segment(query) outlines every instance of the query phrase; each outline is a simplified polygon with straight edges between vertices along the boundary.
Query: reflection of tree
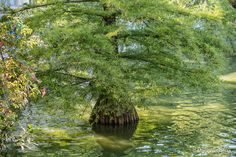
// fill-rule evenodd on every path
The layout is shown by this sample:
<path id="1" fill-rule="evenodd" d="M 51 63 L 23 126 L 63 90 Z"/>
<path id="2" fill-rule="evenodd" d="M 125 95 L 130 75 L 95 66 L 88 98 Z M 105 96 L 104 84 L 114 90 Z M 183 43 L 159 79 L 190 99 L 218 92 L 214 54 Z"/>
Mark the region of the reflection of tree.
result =
<path id="1" fill-rule="evenodd" d="M 137 127 L 137 124 L 133 124 L 133 125 L 116 126 L 98 125 L 93 125 L 93 129 L 98 137 L 96 141 L 102 148 L 103 149 L 101 157 L 112 157 L 125 155 L 125 151 L 130 148 L 132 147 L 132 145 L 129 141 L 129 140 L 133 135 Z"/>
<path id="2" fill-rule="evenodd" d="M 235 63 L 236 57 L 232 57 L 230 58 L 229 59 L 229 65 L 228 69 L 225 74 L 227 75 L 230 74 L 230 78 L 226 78 L 229 79 L 224 81 L 226 81 L 225 86 L 225 88 L 223 94 L 223 98 L 224 102 L 230 106 L 230 109 L 232 107 L 233 103 L 236 103 L 236 82 L 234 81 L 236 77 L 236 61 Z"/>
<path id="3" fill-rule="evenodd" d="M 232 88 L 230 88 L 226 90 L 225 91 L 223 95 L 224 99 L 223 97 L 224 101 L 226 101 L 227 104 L 231 104 L 236 102 L 236 96 L 235 98 L 236 94 L 236 82 L 235 85 L 233 82 L 232 84 Z"/>

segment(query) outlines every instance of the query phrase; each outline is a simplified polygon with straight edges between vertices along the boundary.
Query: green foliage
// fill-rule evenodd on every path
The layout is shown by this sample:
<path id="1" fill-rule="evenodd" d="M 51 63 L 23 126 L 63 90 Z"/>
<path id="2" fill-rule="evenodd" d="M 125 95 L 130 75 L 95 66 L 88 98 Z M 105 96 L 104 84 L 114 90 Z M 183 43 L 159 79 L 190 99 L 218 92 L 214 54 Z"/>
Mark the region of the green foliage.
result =
<path id="1" fill-rule="evenodd" d="M 215 90 L 219 82 L 218 75 L 224 66 L 224 59 L 225 55 L 233 53 L 233 44 L 236 34 L 234 21 L 236 17 L 235 11 L 227 0 L 199 0 L 195 1 L 185 0 L 139 0 L 135 1 L 115 0 L 108 0 L 94 1 L 87 2 L 57 1 L 46 1 L 33 6 L 29 6 L 14 11 L 14 14 L 25 15 L 27 24 L 34 30 L 34 35 L 38 38 L 41 43 L 38 47 L 27 52 L 24 57 L 34 67 L 38 67 L 38 74 L 49 87 L 51 93 L 62 95 L 66 95 L 66 98 L 80 96 L 87 98 L 88 92 L 94 99 L 101 93 L 105 93 L 119 101 L 128 99 L 132 102 L 137 103 L 145 103 L 144 99 L 154 102 L 160 94 L 174 93 L 191 88 L 200 91 L 205 91 L 211 89 Z M 27 14 L 34 14 L 28 17 Z M 74 99 L 70 101 L 73 103 Z"/>
<path id="2" fill-rule="evenodd" d="M 23 109 L 28 102 L 30 97 L 32 98 L 37 96 L 39 92 L 38 88 L 35 81 L 32 76 L 34 75 L 32 70 L 25 64 L 20 60 L 16 57 L 21 56 L 23 48 L 27 52 L 26 47 L 33 45 L 25 39 L 33 31 L 27 27 L 17 18 L 7 17 L 0 25 L 1 28 L 0 33 L 0 57 L 1 55 L 0 64 L 0 142 L 2 142 L 7 136 L 8 131 L 11 129 L 18 116 L 20 110 Z"/>

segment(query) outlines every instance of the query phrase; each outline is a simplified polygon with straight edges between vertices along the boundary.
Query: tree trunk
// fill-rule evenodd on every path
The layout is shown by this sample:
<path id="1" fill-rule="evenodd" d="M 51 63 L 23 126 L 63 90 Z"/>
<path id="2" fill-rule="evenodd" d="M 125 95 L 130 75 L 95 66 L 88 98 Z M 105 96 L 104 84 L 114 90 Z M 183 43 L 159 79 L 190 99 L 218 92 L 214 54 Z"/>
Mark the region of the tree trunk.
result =
<path id="1" fill-rule="evenodd" d="M 90 122 L 93 124 L 114 125 L 121 125 L 134 124 L 138 122 L 139 118 L 136 110 L 134 106 L 128 101 L 119 102 L 119 101 L 113 99 L 113 98 L 106 95 L 100 95 L 92 111 L 92 113 L 90 117 Z M 117 19 L 117 15 L 122 14 L 120 13 L 122 12 L 118 11 L 113 14 L 108 16 L 103 17 L 104 25 L 109 26 L 115 24 Z M 118 48 L 119 47 L 116 35 L 112 40 L 115 50 L 113 50 L 117 53 L 119 53 Z M 103 4 L 103 8 L 105 12 L 111 9 L 107 4 Z"/>
<path id="2" fill-rule="evenodd" d="M 137 112 L 135 108 L 132 104 L 126 102 L 126 104 L 121 104 L 120 102 L 116 101 L 113 99 L 106 96 L 99 96 L 99 97 L 92 111 L 90 118 L 90 123 L 94 124 L 111 125 L 127 125 L 137 123 L 139 119 Z"/>
<path id="3" fill-rule="evenodd" d="M 236 7 L 236 0 L 229 0 L 231 4 L 235 9 Z"/>

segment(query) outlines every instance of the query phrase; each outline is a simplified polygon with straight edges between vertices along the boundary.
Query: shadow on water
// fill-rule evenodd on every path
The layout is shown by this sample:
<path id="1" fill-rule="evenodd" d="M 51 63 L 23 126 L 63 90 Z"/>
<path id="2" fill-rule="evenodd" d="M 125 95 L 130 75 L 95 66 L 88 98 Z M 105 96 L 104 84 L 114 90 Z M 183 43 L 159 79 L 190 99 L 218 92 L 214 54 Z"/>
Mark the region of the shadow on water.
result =
<path id="1" fill-rule="evenodd" d="M 114 126 L 102 125 L 94 125 L 92 126 L 92 130 L 96 133 L 97 139 L 96 137 L 96 141 L 102 148 L 102 153 L 100 157 L 117 157 L 126 155 L 125 151 L 133 147 L 133 146 L 129 140 L 130 140 L 135 132 L 137 127 L 137 123 L 136 123 L 132 125 L 126 125 L 118 126 L 112 125 Z"/>

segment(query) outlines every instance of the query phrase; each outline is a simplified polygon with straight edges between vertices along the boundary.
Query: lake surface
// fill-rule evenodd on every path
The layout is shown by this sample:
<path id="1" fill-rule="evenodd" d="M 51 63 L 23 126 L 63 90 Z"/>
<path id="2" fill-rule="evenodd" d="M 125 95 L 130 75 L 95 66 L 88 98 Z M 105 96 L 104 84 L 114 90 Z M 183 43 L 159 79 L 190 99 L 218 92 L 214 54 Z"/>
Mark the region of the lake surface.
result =
<path id="1" fill-rule="evenodd" d="M 23 141 L 26 145 L 22 149 L 14 147 L 6 152 L 2 153 L 3 156 L 18 156 L 35 157 L 56 156 L 61 157 L 70 156 L 93 157 L 118 157 L 122 156 L 127 157 L 141 157 L 145 156 L 152 157 L 161 157 L 184 156 L 188 157 L 195 156 L 220 157 L 236 157 L 236 67 L 234 63 L 232 68 L 222 77 L 226 82 L 221 92 L 203 95 L 194 93 L 183 94 L 179 97 L 168 97 L 160 99 L 160 103 L 155 106 L 151 106 L 146 109 L 138 109 L 140 117 L 138 125 L 120 127 L 90 126 L 87 120 L 86 114 L 82 119 L 80 115 L 81 109 L 76 107 L 66 108 L 60 105 L 37 104 L 30 106 L 24 111 L 20 121 L 21 126 L 25 128 L 27 124 L 33 124 L 29 126 L 31 133 L 19 128 L 15 133 L 22 136 L 22 140 L 18 144 Z"/>

